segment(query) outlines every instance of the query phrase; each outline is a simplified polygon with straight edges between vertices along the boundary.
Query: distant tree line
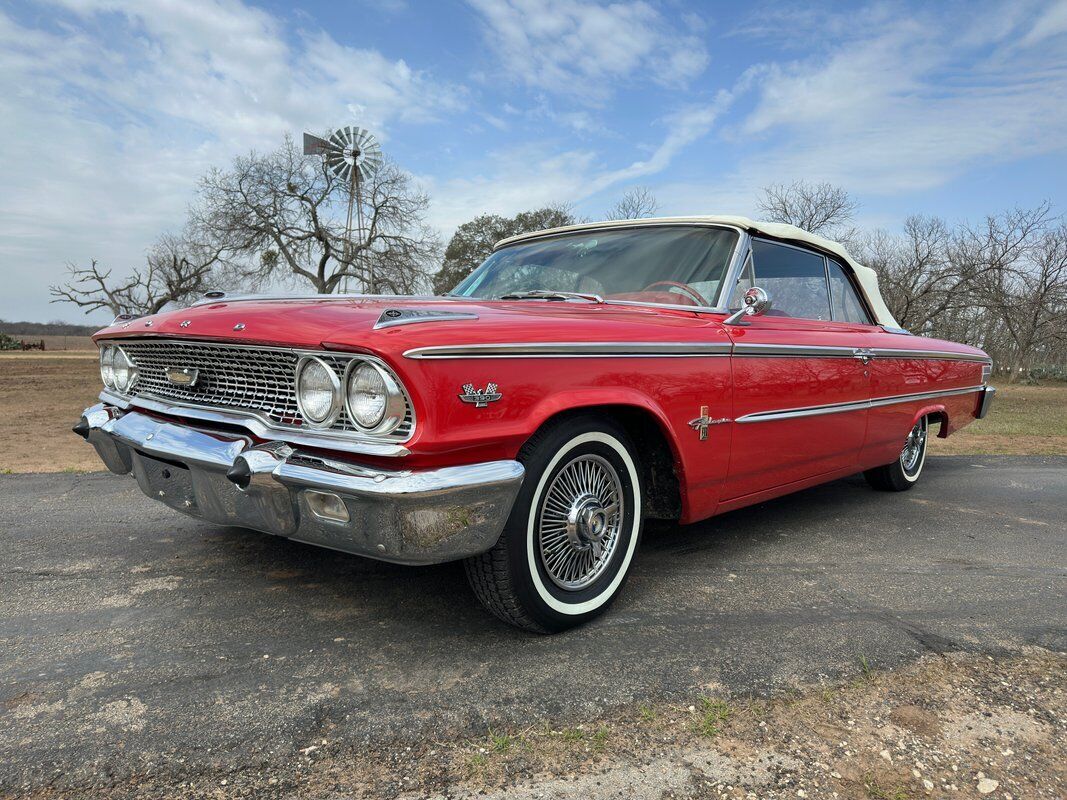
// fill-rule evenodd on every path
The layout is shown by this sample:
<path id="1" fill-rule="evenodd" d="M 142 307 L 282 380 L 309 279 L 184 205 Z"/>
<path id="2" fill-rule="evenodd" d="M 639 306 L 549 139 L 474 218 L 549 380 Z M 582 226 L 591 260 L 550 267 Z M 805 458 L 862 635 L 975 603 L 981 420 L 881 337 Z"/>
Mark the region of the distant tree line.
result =
<path id="1" fill-rule="evenodd" d="M 0 333 L 8 335 L 17 335 L 29 338 L 46 335 L 65 336 L 89 336 L 100 328 L 96 325 L 80 325 L 57 321 L 45 323 L 18 321 L 9 321 L 0 319 Z"/>

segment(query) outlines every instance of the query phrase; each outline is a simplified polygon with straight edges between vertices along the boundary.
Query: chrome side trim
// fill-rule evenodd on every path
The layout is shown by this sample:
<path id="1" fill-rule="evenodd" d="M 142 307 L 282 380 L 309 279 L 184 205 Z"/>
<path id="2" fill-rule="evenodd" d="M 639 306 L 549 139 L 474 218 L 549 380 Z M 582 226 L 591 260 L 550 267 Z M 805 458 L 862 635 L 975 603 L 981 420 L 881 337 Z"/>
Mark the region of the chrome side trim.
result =
<path id="1" fill-rule="evenodd" d="M 942 397 L 967 394 L 981 391 L 983 387 L 978 386 L 961 389 L 936 391 L 890 396 L 859 401 L 758 412 L 738 417 L 735 421 L 742 424 L 782 420 L 803 417 L 856 411 L 914 401 Z"/>
<path id="2" fill-rule="evenodd" d="M 139 408 L 170 416 L 243 427 L 259 438 L 270 441 L 279 441 L 345 452 L 386 457 L 406 456 L 411 452 L 401 444 L 377 443 L 354 439 L 353 433 L 325 431 L 301 431 L 297 429 L 279 429 L 267 424 L 254 412 L 233 409 L 224 411 L 170 401 L 160 401 L 145 396 L 123 397 L 104 390 L 98 396 L 102 402 L 122 409 Z"/>
<path id="3" fill-rule="evenodd" d="M 898 349 L 874 348 L 875 357 L 881 359 L 889 358 L 902 359 L 935 359 L 991 363 L 991 358 L 985 355 L 958 353 L 950 351 Z"/>
<path id="4" fill-rule="evenodd" d="M 412 349 L 404 352 L 405 358 L 418 359 L 503 358 L 571 357 L 692 357 L 729 356 L 732 347 L 729 343 L 685 342 L 536 342 L 532 343 L 504 343 L 431 346 Z"/>
<path id="5" fill-rule="evenodd" d="M 861 353 L 868 358 L 897 358 L 969 361 L 988 363 L 989 357 L 946 351 L 873 349 L 847 346 L 822 346 L 736 343 L 681 342 L 514 342 L 503 343 L 450 345 L 415 348 L 404 352 L 405 358 L 420 359 L 571 357 L 699 357 L 732 355 L 748 358 L 859 358 Z"/>
<path id="6" fill-rule="evenodd" d="M 840 346 L 818 346 L 738 343 L 734 345 L 734 354 L 743 357 L 805 357 L 828 358 L 855 358 L 857 353 L 857 348 Z"/>

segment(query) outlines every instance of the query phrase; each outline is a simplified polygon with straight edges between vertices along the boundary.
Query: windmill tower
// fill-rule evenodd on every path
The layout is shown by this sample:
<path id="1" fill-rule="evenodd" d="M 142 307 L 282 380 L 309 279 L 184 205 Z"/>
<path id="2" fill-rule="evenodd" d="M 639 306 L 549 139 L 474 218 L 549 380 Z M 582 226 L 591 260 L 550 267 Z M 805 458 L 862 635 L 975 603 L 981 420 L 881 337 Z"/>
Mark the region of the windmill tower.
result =
<path id="1" fill-rule="evenodd" d="M 336 130 L 326 139 L 304 132 L 303 137 L 303 154 L 308 155 L 324 155 L 326 167 L 347 184 L 349 189 L 344 249 L 344 260 L 350 259 L 352 237 L 354 226 L 359 242 L 363 242 L 364 228 L 361 189 L 361 184 L 373 176 L 380 167 L 383 159 L 381 149 L 374 136 L 364 128 L 347 126 Z M 369 287 L 373 293 L 375 286 L 375 278 L 373 272 L 373 262 L 370 262 Z M 361 247 L 356 261 L 362 261 L 365 253 Z M 347 291 L 347 278 L 344 285 Z"/>

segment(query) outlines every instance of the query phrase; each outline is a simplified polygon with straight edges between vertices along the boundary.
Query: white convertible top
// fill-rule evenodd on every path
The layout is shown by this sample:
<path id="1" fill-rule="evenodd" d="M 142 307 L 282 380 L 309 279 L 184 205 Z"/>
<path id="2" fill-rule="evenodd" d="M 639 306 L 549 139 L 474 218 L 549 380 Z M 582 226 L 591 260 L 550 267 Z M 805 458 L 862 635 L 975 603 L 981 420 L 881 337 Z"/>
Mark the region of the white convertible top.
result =
<path id="1" fill-rule="evenodd" d="M 517 235 L 497 242 L 495 248 L 542 236 L 603 228 L 632 227 L 651 225 L 678 224 L 713 224 L 731 226 L 753 233 L 761 233 L 777 239 L 802 243 L 818 249 L 835 256 L 851 269 L 875 316 L 877 324 L 898 329 L 898 324 L 886 306 L 879 291 L 877 273 L 872 269 L 856 262 L 840 244 L 789 224 L 757 221 L 742 216 L 720 215 L 698 216 L 650 218 L 637 220 L 609 221 L 579 224 Z"/>

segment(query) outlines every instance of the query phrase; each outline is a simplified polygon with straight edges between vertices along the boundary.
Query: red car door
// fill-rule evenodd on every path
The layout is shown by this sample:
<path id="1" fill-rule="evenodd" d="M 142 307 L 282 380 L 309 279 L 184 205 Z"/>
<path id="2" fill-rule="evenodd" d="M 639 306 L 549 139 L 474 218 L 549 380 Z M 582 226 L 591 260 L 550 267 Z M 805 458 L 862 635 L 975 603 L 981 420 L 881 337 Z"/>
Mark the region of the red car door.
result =
<path id="1" fill-rule="evenodd" d="M 855 470 L 866 432 L 870 381 L 868 363 L 864 357 L 871 326 L 849 320 L 844 308 L 835 317 L 828 261 L 821 253 L 772 241 L 753 239 L 751 253 L 734 296 L 754 285 L 766 289 L 773 303 L 767 314 L 748 318 L 744 326 L 727 326 L 734 343 L 732 361 L 734 426 L 731 458 L 723 500 L 730 501 L 761 493 L 781 494 L 807 479 Z"/>

